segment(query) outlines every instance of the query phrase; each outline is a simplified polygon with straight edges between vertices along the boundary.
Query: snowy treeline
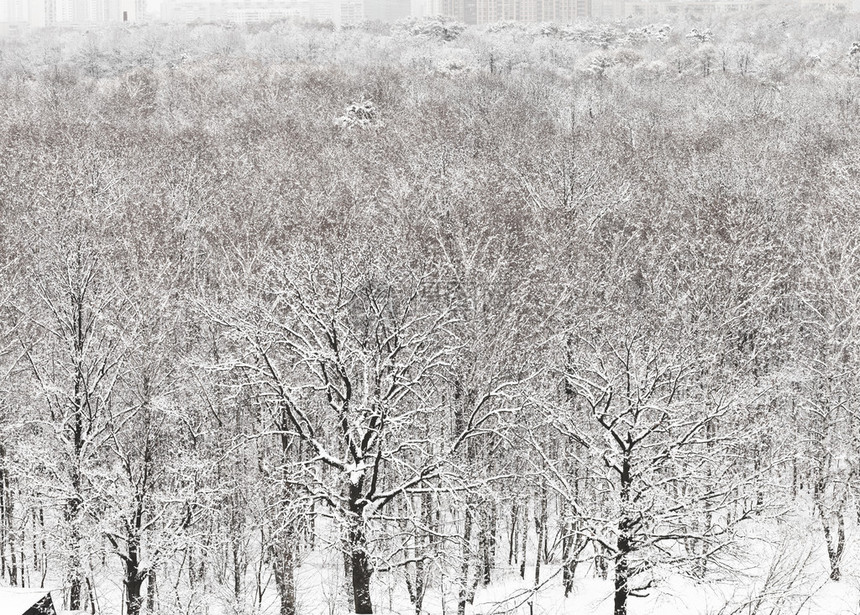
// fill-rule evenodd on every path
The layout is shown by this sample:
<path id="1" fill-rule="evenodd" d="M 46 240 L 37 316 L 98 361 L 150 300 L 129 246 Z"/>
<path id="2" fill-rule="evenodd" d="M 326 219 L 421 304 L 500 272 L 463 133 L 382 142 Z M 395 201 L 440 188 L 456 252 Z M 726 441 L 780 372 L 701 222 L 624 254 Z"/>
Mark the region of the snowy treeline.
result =
<path id="1" fill-rule="evenodd" d="M 674 571 L 702 583 L 735 578 L 744 555 L 740 532 L 789 516 L 805 520 L 837 583 L 860 515 L 860 405 L 858 337 L 860 290 L 860 20 L 855 16 L 781 12 L 705 22 L 586 24 L 567 27 L 504 25 L 479 30 L 431 21 L 335 31 L 310 25 L 138 27 L 98 31 L 46 31 L 0 44 L 0 376 L 0 573 L 5 584 L 63 586 L 67 608 L 107 613 L 316 613 L 296 575 L 312 561 L 331 573 L 330 612 L 372 613 L 385 587 L 408 597 L 411 611 L 472 613 L 475 597 L 503 573 L 568 596 L 584 576 L 608 578 L 616 615 Z M 499 609 L 527 608 L 531 594 L 522 590 Z"/>

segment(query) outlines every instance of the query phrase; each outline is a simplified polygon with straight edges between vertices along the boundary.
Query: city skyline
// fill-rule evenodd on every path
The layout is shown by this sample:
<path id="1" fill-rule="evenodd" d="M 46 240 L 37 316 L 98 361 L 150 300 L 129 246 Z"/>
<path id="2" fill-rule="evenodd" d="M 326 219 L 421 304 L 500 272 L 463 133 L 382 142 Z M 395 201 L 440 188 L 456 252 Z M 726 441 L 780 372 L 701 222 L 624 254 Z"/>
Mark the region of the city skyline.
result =
<path id="1" fill-rule="evenodd" d="M 569 23 L 584 18 L 618 19 L 631 16 L 650 17 L 679 12 L 692 12 L 700 14 L 733 12 L 775 4 L 766 0 L 0 0 L 0 36 L 30 29 L 60 25 L 82 25 L 139 22 L 149 20 L 183 23 L 201 22 L 220 22 L 251 23 L 288 19 L 329 21 L 339 26 L 369 21 L 394 21 L 410 18 L 442 17 L 454 21 L 476 25 L 505 21 Z M 860 11 L 860 0 L 789 0 L 790 4 L 813 7 L 823 10 Z"/>

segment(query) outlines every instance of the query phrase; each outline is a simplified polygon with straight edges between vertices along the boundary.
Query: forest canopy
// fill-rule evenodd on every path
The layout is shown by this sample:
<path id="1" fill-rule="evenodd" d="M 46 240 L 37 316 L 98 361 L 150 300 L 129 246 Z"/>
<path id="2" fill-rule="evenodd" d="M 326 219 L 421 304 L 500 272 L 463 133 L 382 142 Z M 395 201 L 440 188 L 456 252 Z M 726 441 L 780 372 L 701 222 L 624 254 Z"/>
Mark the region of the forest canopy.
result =
<path id="1" fill-rule="evenodd" d="M 755 593 L 749 563 L 762 555 L 758 535 L 775 547 L 759 607 L 792 609 L 808 560 L 825 563 L 818 587 L 860 575 L 851 559 L 860 511 L 860 405 L 855 404 L 860 316 L 860 16 L 788 10 L 702 18 L 675 14 L 658 23 L 498 24 L 481 28 L 430 20 L 334 29 L 318 24 L 196 24 L 39 31 L 0 42 L 0 577 L 9 586 L 62 586 L 64 607 L 99 613 L 216 613 L 527 612 L 548 599 L 560 613 L 594 577 L 616 615 L 646 594 L 667 590 L 674 575 Z M 812 537 L 808 552 L 777 550 L 776 528 L 792 526 Z"/>

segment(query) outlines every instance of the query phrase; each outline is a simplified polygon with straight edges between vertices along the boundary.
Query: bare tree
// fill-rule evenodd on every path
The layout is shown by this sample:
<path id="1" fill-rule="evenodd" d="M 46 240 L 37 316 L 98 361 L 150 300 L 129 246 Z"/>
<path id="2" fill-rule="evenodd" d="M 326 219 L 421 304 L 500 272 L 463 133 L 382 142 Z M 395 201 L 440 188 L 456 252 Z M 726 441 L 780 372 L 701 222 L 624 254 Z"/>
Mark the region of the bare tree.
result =
<path id="1" fill-rule="evenodd" d="M 55 439 L 60 453 L 56 470 L 59 483 L 55 486 L 64 496 L 63 519 L 67 531 L 69 603 L 71 609 L 81 609 L 88 600 L 86 596 L 87 567 L 84 548 L 87 520 L 94 511 L 89 502 L 90 482 L 88 471 L 100 456 L 100 448 L 110 435 L 107 410 L 110 405 L 124 352 L 122 344 L 106 317 L 116 313 L 119 296 L 100 272 L 101 263 L 98 255 L 81 241 L 72 244 L 72 250 L 56 263 L 37 290 L 46 315 L 36 321 L 37 330 L 45 334 L 41 342 L 28 349 L 27 356 L 47 410 L 47 437 Z M 57 353 L 63 360 L 54 362 L 50 353 Z"/>
<path id="2" fill-rule="evenodd" d="M 690 566 L 691 561 L 717 553 L 731 538 L 726 517 L 718 516 L 734 493 L 729 484 L 709 478 L 717 470 L 731 484 L 730 458 L 720 459 L 721 451 L 710 445 L 732 440 L 729 434 L 721 434 L 713 427 L 730 411 L 730 397 L 704 396 L 694 383 L 701 372 L 697 360 L 682 349 L 672 351 L 631 332 L 616 339 L 582 340 L 581 353 L 565 374 L 574 402 L 563 413 L 552 413 L 553 427 L 577 446 L 582 455 L 574 458 L 596 490 L 605 492 L 612 502 L 609 512 L 593 507 L 601 498 L 582 498 L 578 478 L 569 471 L 570 451 L 556 459 L 539 442 L 533 441 L 553 488 L 562 495 L 577 524 L 569 528 L 599 549 L 608 552 L 614 564 L 614 613 L 626 615 L 628 598 L 642 595 L 652 584 L 645 574 L 657 565 Z M 693 559 L 683 546 L 687 540 L 702 545 Z M 610 513 L 611 522 L 604 522 L 606 512 Z M 692 518 L 700 516 L 696 525 Z"/>
<path id="3" fill-rule="evenodd" d="M 421 307 L 426 278 L 394 270 L 367 269 L 349 261 L 333 267 L 322 261 L 308 259 L 302 263 L 269 268 L 260 281 L 259 293 L 227 322 L 243 345 L 244 358 L 236 365 L 247 372 L 249 381 L 281 411 L 284 421 L 279 430 L 310 447 L 313 462 L 326 466 L 328 479 L 315 479 L 304 487 L 330 506 L 344 527 L 346 556 L 356 613 L 372 613 L 370 586 L 373 568 L 369 542 L 372 521 L 396 498 L 429 481 L 439 478 L 456 451 L 491 425 L 499 410 L 477 400 L 453 425 L 444 420 L 435 393 L 438 375 L 450 360 L 454 344 L 447 331 L 452 319 L 448 312 L 424 312 Z"/>

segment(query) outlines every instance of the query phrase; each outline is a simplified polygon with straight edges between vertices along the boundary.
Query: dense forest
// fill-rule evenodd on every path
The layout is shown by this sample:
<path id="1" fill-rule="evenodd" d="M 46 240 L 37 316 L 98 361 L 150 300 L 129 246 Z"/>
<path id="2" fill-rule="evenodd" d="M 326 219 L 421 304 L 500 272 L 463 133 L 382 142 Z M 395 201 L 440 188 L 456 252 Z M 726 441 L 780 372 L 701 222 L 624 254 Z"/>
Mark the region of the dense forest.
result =
<path id="1" fill-rule="evenodd" d="M 318 24 L 143 26 L 97 30 L 45 30 L 0 42 L 0 570 L 3 585 L 60 588 L 65 608 L 96 614 L 583 613 L 572 601 L 594 582 L 602 599 L 595 612 L 623 615 L 684 580 L 695 588 L 736 588 L 714 613 L 797 613 L 822 586 L 855 587 L 860 580 L 860 233 L 860 16 L 784 11 L 698 19 L 676 15 L 659 23 L 503 24 L 479 28 L 431 20 L 338 29 Z"/>

